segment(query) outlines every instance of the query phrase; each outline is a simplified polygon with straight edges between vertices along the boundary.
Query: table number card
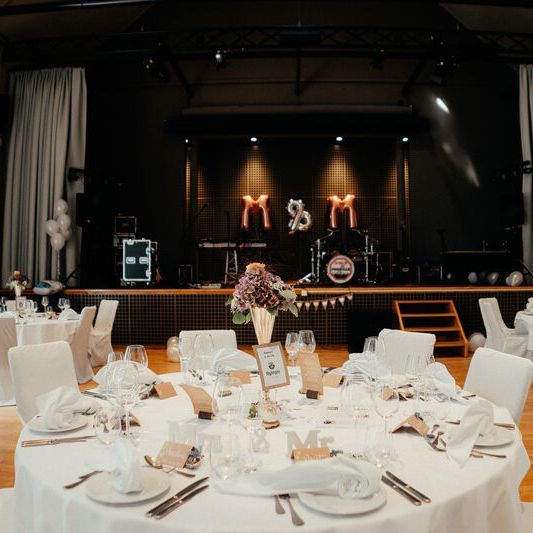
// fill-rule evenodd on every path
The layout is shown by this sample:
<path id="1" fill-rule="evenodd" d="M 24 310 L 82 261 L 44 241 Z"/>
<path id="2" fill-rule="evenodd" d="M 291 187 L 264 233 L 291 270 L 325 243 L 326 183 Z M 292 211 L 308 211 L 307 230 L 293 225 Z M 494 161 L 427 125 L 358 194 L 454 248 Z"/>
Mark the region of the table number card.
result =
<path id="1" fill-rule="evenodd" d="M 305 461 L 312 460 L 325 459 L 330 458 L 331 454 L 329 448 L 325 447 L 319 448 L 298 448 L 293 450 L 291 457 L 295 461 Z"/>
<path id="2" fill-rule="evenodd" d="M 155 385 L 154 388 L 155 392 L 160 399 L 166 399 L 177 395 L 176 391 L 172 383 L 168 382 L 163 382 Z"/>
<path id="3" fill-rule="evenodd" d="M 421 420 L 414 415 L 410 415 L 407 419 L 404 420 L 394 428 L 393 428 L 392 432 L 395 432 L 403 428 L 412 428 L 418 433 L 423 436 L 427 435 L 429 431 L 428 425 L 422 420 Z"/>
<path id="4" fill-rule="evenodd" d="M 194 413 L 198 415 L 199 418 L 203 418 L 210 419 L 214 414 L 212 408 L 212 398 L 203 388 L 186 385 L 180 385 L 189 397 L 193 405 Z"/>
<path id="5" fill-rule="evenodd" d="M 323 376 L 323 385 L 326 387 L 330 387 L 334 388 L 338 387 L 341 383 L 343 379 L 343 375 L 338 373 L 333 373 L 331 372 Z"/>
<path id="6" fill-rule="evenodd" d="M 239 379 L 240 380 L 242 385 L 249 384 L 251 384 L 251 377 L 250 372 L 246 371 L 234 370 L 229 373 L 230 377 L 234 377 Z"/>
<path id="7" fill-rule="evenodd" d="M 278 342 L 274 343 L 264 344 L 252 346 L 254 353 L 257 360 L 260 379 L 261 379 L 262 389 L 266 391 L 275 388 L 286 386 L 290 384 L 290 380 L 281 343 Z"/>
<path id="8" fill-rule="evenodd" d="M 302 386 L 301 393 L 305 394 L 309 397 L 313 397 L 308 393 L 314 393 L 323 394 L 323 384 L 322 371 L 317 353 L 298 353 L 297 358 L 297 364 L 301 367 Z M 314 399 L 318 398 L 317 394 Z"/>
<path id="9" fill-rule="evenodd" d="M 192 446 L 170 441 L 166 441 L 159 452 L 157 457 L 161 464 L 172 467 L 183 468 L 185 465 L 190 453 L 192 450 Z"/>

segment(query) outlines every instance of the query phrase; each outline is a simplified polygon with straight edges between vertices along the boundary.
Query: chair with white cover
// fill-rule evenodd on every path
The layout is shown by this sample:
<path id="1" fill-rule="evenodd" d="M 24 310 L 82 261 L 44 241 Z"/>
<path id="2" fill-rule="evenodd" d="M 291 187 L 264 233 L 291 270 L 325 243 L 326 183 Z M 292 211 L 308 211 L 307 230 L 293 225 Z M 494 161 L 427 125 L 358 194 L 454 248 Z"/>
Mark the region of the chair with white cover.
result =
<path id="1" fill-rule="evenodd" d="M 48 343 L 13 347 L 8 351 L 8 356 L 12 374 L 17 410 L 20 417 L 25 423 L 34 417 L 38 412 L 35 402 L 36 397 L 61 386 L 67 386 L 79 390 L 75 372 L 72 352 L 68 343 L 64 341 L 57 341 Z"/>
<path id="2" fill-rule="evenodd" d="M 16 300 L 7 300 L 6 303 L 6 310 L 9 312 L 16 312 Z"/>
<path id="3" fill-rule="evenodd" d="M 9 405 L 14 405 L 14 394 L 11 373 L 8 358 L 8 350 L 17 345 L 16 328 L 16 322 L 14 318 L 10 317 L 0 317 L 0 404 Z"/>
<path id="4" fill-rule="evenodd" d="M 93 321 L 96 313 L 96 306 L 84 307 L 80 315 L 79 325 L 70 344 L 73 355 L 76 374 L 79 383 L 85 383 L 93 378 L 94 375 L 90 361 L 89 350 L 89 339 Z"/>
<path id="5" fill-rule="evenodd" d="M 465 391 L 474 393 L 498 405 L 508 409 L 516 424 L 519 424 L 533 377 L 533 363 L 528 359 L 482 347 L 477 349 L 472 358 L 464 386 Z"/>
<path id="6" fill-rule="evenodd" d="M 113 351 L 113 347 L 111 343 L 111 336 L 116 313 L 119 302 L 116 300 L 102 300 L 100 303 L 95 323 L 90 335 L 89 350 L 91 357 L 91 362 L 93 366 L 106 364 L 108 354 Z"/>
<path id="7" fill-rule="evenodd" d="M 407 363 L 407 359 L 410 354 L 422 356 L 432 355 L 436 339 L 435 334 L 398 330 L 383 329 L 378 336 L 378 354 L 383 355 L 383 363 L 388 367 L 396 374 L 405 374 Z"/>
<path id="8" fill-rule="evenodd" d="M 528 339 L 528 334 L 517 334 L 514 329 L 508 328 L 503 320 L 498 302 L 496 298 L 479 298 L 479 305 L 486 332 L 486 341 L 484 347 L 522 357 L 526 355 Z"/>
<path id="9" fill-rule="evenodd" d="M 182 330 L 179 335 L 180 338 L 191 338 L 193 343 L 195 338 L 200 334 L 206 334 L 210 335 L 213 341 L 213 345 L 215 350 L 223 348 L 228 348 L 237 349 L 237 342 L 235 330 Z"/>
<path id="10" fill-rule="evenodd" d="M 0 490 L 0 514 L 2 526 L 2 533 L 14 533 L 15 531 L 14 519 L 15 493 L 13 488 L 5 488 Z"/>

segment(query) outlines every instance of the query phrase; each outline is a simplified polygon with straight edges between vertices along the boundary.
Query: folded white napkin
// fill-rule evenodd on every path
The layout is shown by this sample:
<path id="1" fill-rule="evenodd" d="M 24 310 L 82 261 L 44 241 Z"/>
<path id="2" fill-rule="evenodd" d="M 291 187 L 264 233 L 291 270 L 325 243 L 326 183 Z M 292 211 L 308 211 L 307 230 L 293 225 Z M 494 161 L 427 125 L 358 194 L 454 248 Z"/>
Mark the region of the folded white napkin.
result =
<path id="1" fill-rule="evenodd" d="M 436 362 L 428 365 L 424 371 L 423 377 L 429 381 L 437 390 L 448 398 L 457 398 L 457 392 L 455 380 L 448 371 L 445 365 L 441 363 Z"/>
<path id="2" fill-rule="evenodd" d="M 349 354 L 349 360 L 344 363 L 342 367 L 344 373 L 356 373 L 360 372 L 374 377 L 381 378 L 387 377 L 391 375 L 391 370 L 385 367 L 375 363 L 372 356 L 365 352 L 366 353 L 353 353 Z"/>
<path id="3" fill-rule="evenodd" d="M 51 429 L 60 429 L 69 425 L 72 421 L 76 410 L 81 412 L 96 405 L 94 401 L 89 398 L 82 396 L 78 390 L 70 387 L 63 386 L 36 397 L 35 401 L 41 417 L 46 428 Z"/>
<path id="4" fill-rule="evenodd" d="M 223 369 L 256 371 L 258 368 L 255 358 L 238 349 L 228 348 L 222 348 L 213 352 L 211 364 L 211 369 L 216 372 Z"/>
<path id="5" fill-rule="evenodd" d="M 460 424 L 451 436 L 447 443 L 447 456 L 461 468 L 465 463 L 469 457 L 473 447 L 479 436 L 487 434 L 493 429 L 494 415 L 493 407 L 491 403 L 483 399 L 479 399 L 472 404 L 465 412 Z"/>
<path id="6" fill-rule="evenodd" d="M 1 317 L 17 318 L 17 313 L 12 311 L 6 311 L 1 313 L 0 314 Z"/>
<path id="7" fill-rule="evenodd" d="M 281 470 L 274 471 L 260 472 L 236 480 L 220 481 L 215 486 L 220 492 L 232 494 L 241 494 L 251 496 L 270 496 L 278 494 L 297 492 L 336 493 L 338 482 L 347 478 L 357 482 L 360 487 L 356 495 L 360 498 L 365 498 L 379 490 L 380 476 L 378 469 L 369 463 L 338 456 L 330 459 L 298 462 Z"/>
<path id="8" fill-rule="evenodd" d="M 104 453 L 90 460 L 90 467 L 96 470 L 101 470 L 109 473 L 111 478 L 112 486 L 117 492 L 122 493 L 140 492 L 143 488 L 141 477 L 140 460 L 140 453 L 129 440 L 120 438 L 114 441 L 110 448 Z"/>
<path id="9" fill-rule="evenodd" d="M 138 383 L 144 385 L 150 385 L 154 383 L 160 381 L 158 375 L 148 368 L 141 365 L 138 365 L 139 372 L 138 377 Z M 107 375 L 109 368 L 109 363 L 99 370 L 93 378 L 94 381 L 103 387 L 107 387 Z M 115 362 L 110 364 L 116 364 Z"/>
<path id="10" fill-rule="evenodd" d="M 79 319 L 79 314 L 74 310 L 70 308 L 63 310 L 58 317 L 58 320 L 74 320 Z"/>

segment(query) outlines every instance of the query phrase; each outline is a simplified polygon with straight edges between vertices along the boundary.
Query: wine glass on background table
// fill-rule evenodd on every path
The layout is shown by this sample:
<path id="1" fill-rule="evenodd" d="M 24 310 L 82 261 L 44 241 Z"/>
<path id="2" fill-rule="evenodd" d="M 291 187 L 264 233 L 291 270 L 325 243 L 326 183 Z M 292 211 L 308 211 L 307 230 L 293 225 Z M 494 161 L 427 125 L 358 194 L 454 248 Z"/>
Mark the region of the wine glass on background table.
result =
<path id="1" fill-rule="evenodd" d="M 206 333 L 200 333 L 195 338 L 193 351 L 194 357 L 191 366 L 191 371 L 197 385 L 207 385 L 206 372 L 210 367 L 212 354 L 214 350 L 214 346 L 212 336 Z"/>
<path id="2" fill-rule="evenodd" d="M 298 351 L 308 353 L 314 353 L 316 348 L 316 344 L 315 337 L 313 331 L 309 330 L 300 330 L 299 334 L 298 343 Z"/>
<path id="3" fill-rule="evenodd" d="M 298 350 L 298 346 L 299 334 L 295 332 L 290 332 L 286 334 L 285 347 L 289 357 L 289 365 L 294 366 L 296 362 L 296 357 Z"/>
<path id="4" fill-rule="evenodd" d="M 49 304 L 49 300 L 48 296 L 42 296 L 41 300 L 41 304 L 43 308 L 43 312 L 46 312 L 46 308 L 47 308 Z"/>
<path id="5" fill-rule="evenodd" d="M 194 343 L 195 339 L 191 336 L 187 335 L 183 335 L 179 337 L 178 345 L 180 360 L 180 369 L 184 376 L 186 385 L 191 383 L 191 375 L 189 371 L 190 363 L 193 357 L 194 353 Z"/>
<path id="6" fill-rule="evenodd" d="M 61 312 L 65 309 L 65 298 L 61 297 L 62 298 L 58 298 L 58 303 L 57 305 Z"/>
<path id="7" fill-rule="evenodd" d="M 129 345 L 126 349 L 124 355 L 124 360 L 134 362 L 138 364 L 143 368 L 148 368 L 148 357 L 144 345 Z"/>

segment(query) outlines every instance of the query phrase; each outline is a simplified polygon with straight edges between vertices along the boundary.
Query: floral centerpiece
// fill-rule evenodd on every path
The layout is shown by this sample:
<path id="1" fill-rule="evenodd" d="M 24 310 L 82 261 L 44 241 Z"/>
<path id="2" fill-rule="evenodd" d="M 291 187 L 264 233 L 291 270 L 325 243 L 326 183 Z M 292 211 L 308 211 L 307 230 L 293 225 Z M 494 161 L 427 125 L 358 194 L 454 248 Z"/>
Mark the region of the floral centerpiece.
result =
<path id="1" fill-rule="evenodd" d="M 15 296 L 20 298 L 22 291 L 26 289 L 30 284 L 29 279 L 19 271 L 15 270 L 9 276 L 6 284 L 6 288 L 11 289 L 15 291 Z"/>
<path id="2" fill-rule="evenodd" d="M 232 296 L 227 303 L 230 307 L 234 324 L 245 324 L 253 322 L 258 342 L 262 344 L 270 342 L 272 334 L 275 318 L 280 311 L 290 311 L 294 316 L 298 316 L 298 310 L 295 304 L 296 294 L 292 286 L 286 283 L 278 276 L 267 271 L 263 263 L 250 263 L 236 285 Z"/>

